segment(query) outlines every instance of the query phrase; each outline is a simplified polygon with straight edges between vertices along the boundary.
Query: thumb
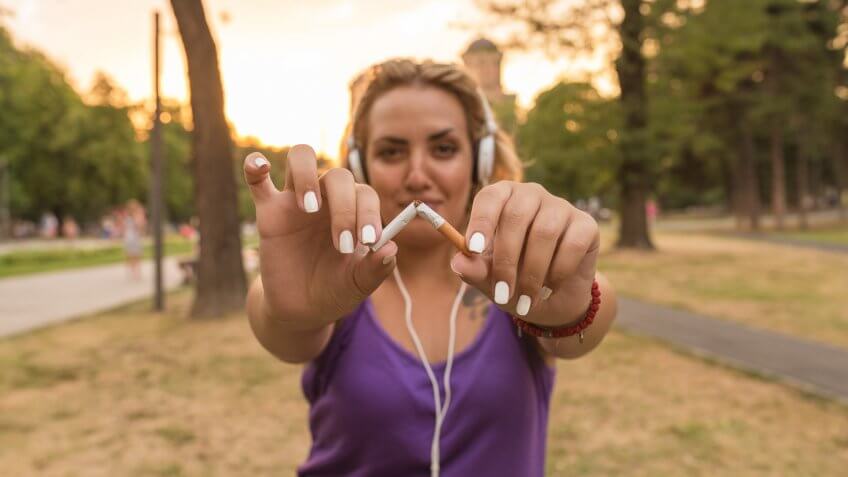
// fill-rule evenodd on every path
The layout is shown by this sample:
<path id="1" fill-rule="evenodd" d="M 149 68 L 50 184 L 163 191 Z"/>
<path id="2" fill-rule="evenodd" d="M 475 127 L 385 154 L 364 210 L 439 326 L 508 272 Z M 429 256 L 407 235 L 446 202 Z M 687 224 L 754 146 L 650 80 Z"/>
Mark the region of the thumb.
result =
<path id="1" fill-rule="evenodd" d="M 353 267 L 353 272 L 352 276 L 356 290 L 361 296 L 362 301 L 379 287 L 382 283 L 392 272 L 396 265 L 396 256 L 398 249 L 397 245 L 393 241 L 389 241 L 376 252 L 371 252 L 367 246 L 360 245 L 356 250 Z"/>
<path id="2" fill-rule="evenodd" d="M 482 255 L 474 254 L 470 257 L 466 256 L 461 253 L 457 253 L 452 259 L 450 263 L 451 269 L 465 282 L 484 292 L 488 297 L 489 283 L 489 263 Z"/>

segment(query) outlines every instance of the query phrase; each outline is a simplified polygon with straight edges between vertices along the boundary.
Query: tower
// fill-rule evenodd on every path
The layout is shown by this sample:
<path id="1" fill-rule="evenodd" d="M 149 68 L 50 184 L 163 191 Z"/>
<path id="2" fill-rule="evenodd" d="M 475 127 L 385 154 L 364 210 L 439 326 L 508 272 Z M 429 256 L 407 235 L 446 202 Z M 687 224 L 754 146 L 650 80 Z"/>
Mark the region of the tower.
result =
<path id="1" fill-rule="evenodd" d="M 497 102 L 502 99 L 504 95 L 501 84 L 501 63 L 503 55 L 494 43 L 485 38 L 479 38 L 471 43 L 462 55 L 463 62 L 468 70 L 480 85 L 489 100 L 493 102 Z"/>
<path id="2" fill-rule="evenodd" d="M 485 38 L 481 37 L 472 42 L 461 56 L 467 70 L 478 83 L 492 106 L 500 127 L 508 133 L 513 134 L 517 125 L 516 114 L 516 97 L 512 94 L 504 94 L 501 83 L 501 65 L 503 54 L 493 42 Z"/>

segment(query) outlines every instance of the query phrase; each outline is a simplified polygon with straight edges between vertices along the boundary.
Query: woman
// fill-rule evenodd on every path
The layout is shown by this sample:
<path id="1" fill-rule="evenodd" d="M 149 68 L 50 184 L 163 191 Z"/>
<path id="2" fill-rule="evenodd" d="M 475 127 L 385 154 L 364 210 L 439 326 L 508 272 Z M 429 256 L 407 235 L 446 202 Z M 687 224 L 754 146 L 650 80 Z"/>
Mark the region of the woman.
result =
<path id="1" fill-rule="evenodd" d="M 244 171 L 256 206 L 260 245 L 260 275 L 251 288 L 247 302 L 250 323 L 258 341 L 281 361 L 306 364 L 302 385 L 310 406 L 310 426 L 313 442 L 308 460 L 298 469 L 300 475 L 426 475 L 465 476 L 534 476 L 543 475 L 548 408 L 557 358 L 572 359 L 583 355 L 600 343 L 616 313 L 614 290 L 595 270 L 599 241 L 597 224 L 589 216 L 536 184 L 521 183 L 521 166 L 506 135 L 499 131 L 473 79 L 455 66 L 393 59 L 374 67 L 350 126 L 351 136 L 342 153 L 345 168 L 334 168 L 318 177 L 314 152 L 306 145 L 290 149 L 285 188 L 279 192 L 269 179 L 270 163 L 257 152 L 246 157 Z M 365 246 L 379 241 L 383 225 L 415 200 L 421 200 L 464 233 L 471 256 L 462 255 L 426 221 L 413 219 L 403 231 L 375 252 Z M 581 332 L 560 339 L 518 334 L 512 316 L 547 329 L 573 330 L 591 314 L 595 320 Z M 593 279 L 597 280 L 603 305 L 591 311 Z"/>
<path id="2" fill-rule="evenodd" d="M 146 225 L 144 210 L 140 203 L 133 198 L 127 204 L 123 217 L 123 238 L 125 255 L 128 268 L 131 277 L 137 280 L 141 278 L 140 262 L 143 252 L 142 236 Z"/>

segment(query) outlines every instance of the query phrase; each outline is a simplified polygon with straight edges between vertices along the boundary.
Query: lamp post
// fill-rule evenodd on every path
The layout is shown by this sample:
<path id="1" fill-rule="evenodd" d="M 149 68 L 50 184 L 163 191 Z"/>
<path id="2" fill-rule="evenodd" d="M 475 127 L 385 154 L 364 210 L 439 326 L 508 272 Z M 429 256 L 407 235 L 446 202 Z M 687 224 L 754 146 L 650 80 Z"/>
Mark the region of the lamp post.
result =
<path id="1" fill-rule="evenodd" d="M 158 10 L 154 15 L 154 85 L 155 107 L 151 137 L 151 165 L 152 169 L 149 201 L 151 210 L 152 232 L 154 243 L 154 310 L 159 311 L 164 311 L 164 297 L 162 280 L 163 234 L 162 228 L 163 204 L 162 196 L 163 192 L 163 169 L 161 123 L 160 76 L 160 16 Z"/>
<path id="2" fill-rule="evenodd" d="M 10 176 L 8 160 L 5 155 L 0 155 L 0 239 L 8 239 L 12 238 L 11 227 L 10 198 L 11 197 L 9 174 Z"/>

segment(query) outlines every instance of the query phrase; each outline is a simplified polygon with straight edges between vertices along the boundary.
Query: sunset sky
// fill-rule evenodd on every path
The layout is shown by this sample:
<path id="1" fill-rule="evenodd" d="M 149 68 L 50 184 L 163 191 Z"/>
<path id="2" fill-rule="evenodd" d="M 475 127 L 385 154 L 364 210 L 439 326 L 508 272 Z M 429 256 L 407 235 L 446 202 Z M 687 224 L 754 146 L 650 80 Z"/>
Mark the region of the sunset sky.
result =
<path id="1" fill-rule="evenodd" d="M 227 114 L 240 136 L 255 136 L 269 145 L 306 143 L 335 157 L 347 117 L 349 100 L 347 85 L 354 75 L 367 66 L 390 57 L 401 56 L 456 62 L 468 43 L 480 35 L 480 30 L 464 29 L 457 24 L 479 24 L 482 17 L 472 0 L 323 0 L 305 1 L 283 0 L 205 0 L 206 13 L 217 42 L 225 90 Z M 183 52 L 169 3 L 165 0 L 0 0 L 0 5 L 13 13 L 2 20 L 19 44 L 36 47 L 64 68 L 77 90 L 88 91 L 94 71 L 106 71 L 135 101 L 152 97 L 152 11 L 161 10 L 164 30 L 163 95 L 183 99 L 187 97 Z M 520 106 L 530 107 L 534 96 L 568 71 L 573 76 L 577 70 L 603 70 L 602 64 L 571 66 L 565 60 L 551 61 L 540 54 L 506 53 L 502 78 L 505 91 L 517 94 Z M 498 32 L 488 32 L 494 41 Z"/>

